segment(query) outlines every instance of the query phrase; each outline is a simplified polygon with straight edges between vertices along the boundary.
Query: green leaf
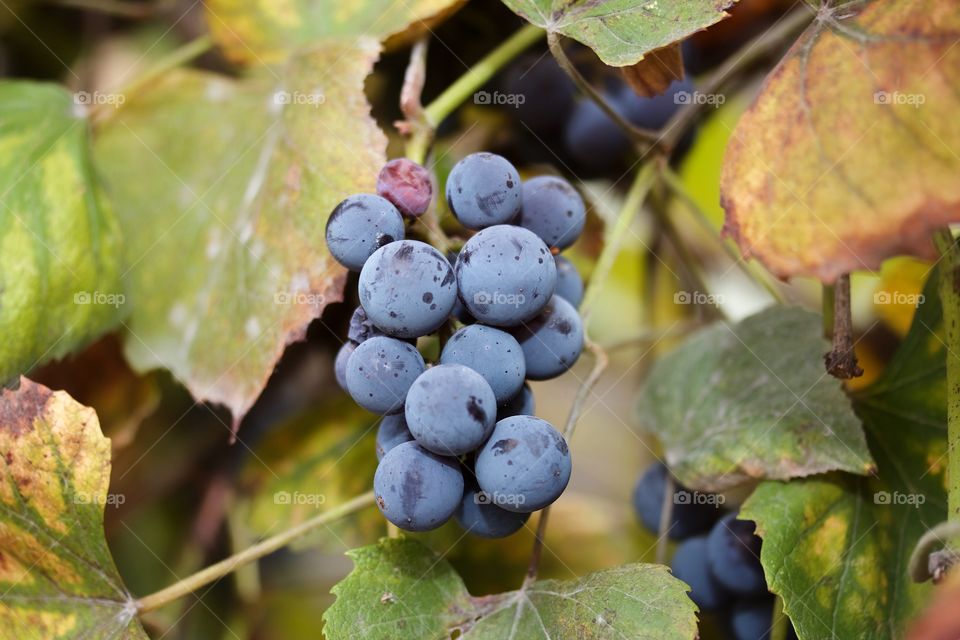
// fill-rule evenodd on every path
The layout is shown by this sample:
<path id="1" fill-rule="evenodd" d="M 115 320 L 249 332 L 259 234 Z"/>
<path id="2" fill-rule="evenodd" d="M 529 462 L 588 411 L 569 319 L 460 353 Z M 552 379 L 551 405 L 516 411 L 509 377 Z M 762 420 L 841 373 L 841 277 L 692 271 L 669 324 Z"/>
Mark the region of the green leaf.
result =
<path id="1" fill-rule="evenodd" d="M 924 301 L 916 314 L 911 330 L 881 378 L 855 397 L 855 408 L 861 417 L 878 464 L 878 478 L 866 479 L 837 474 L 787 483 L 763 482 L 743 507 L 742 516 L 756 521 L 764 541 L 761 558 L 771 589 L 783 597 L 786 610 L 802 638 L 841 638 L 853 640 L 892 640 L 904 637 L 906 625 L 929 602 L 932 586 L 912 583 L 907 574 L 907 561 L 916 542 L 926 530 L 946 518 L 944 470 L 946 455 L 945 351 L 938 335 L 942 330 L 940 304 L 936 297 L 936 271 L 930 275 Z"/>
<path id="2" fill-rule="evenodd" d="M 68 396 L 21 378 L 19 389 L 0 391 L 0 541 L 0 622 L 3 637 L 21 640 L 52 640 L 60 638 L 115 638 L 128 640 L 148 638 L 135 618 L 136 608 L 117 571 L 103 535 L 104 505 L 115 503 L 118 496 L 107 496 L 110 474 L 110 441 L 102 436 L 96 414 Z"/>
<path id="3" fill-rule="evenodd" d="M 125 301 L 120 285 L 121 242 L 117 222 L 95 182 L 90 160 L 88 124 L 71 95 L 58 86 L 20 81 L 2 81 L 0 89 L 0 297 L 0 382 L 11 380 L 40 363 L 65 356 L 116 325 L 122 316 Z"/>
<path id="4" fill-rule="evenodd" d="M 686 596 L 687 586 L 671 576 L 665 566 L 633 564 L 591 574 L 575 581 L 541 580 L 513 592 L 473 598 L 450 565 L 418 542 L 403 538 L 382 540 L 377 544 L 349 551 L 356 566 L 353 572 L 332 589 L 338 600 L 324 613 L 324 633 L 329 640 L 353 639 L 426 640 L 456 637 L 472 640 L 531 640 L 557 638 L 692 639 L 697 635 L 696 608 Z"/>
<path id="5" fill-rule="evenodd" d="M 756 100 L 737 125 L 725 155 L 721 188 L 727 230 L 738 242 L 744 254 L 756 257 L 781 278 L 805 274 L 830 282 L 846 272 L 878 268 L 885 258 L 906 254 L 930 258 L 936 255 L 931 238 L 933 230 L 960 219 L 960 154 L 960 119 L 960 48 L 954 46 L 960 31 L 960 4 L 952 0 L 917 0 L 910 2 L 847 2 L 821 8 L 815 21 L 770 74 Z"/>
<path id="6" fill-rule="evenodd" d="M 557 33 L 572 38 L 593 49 L 605 64 L 620 67 L 636 64 L 649 52 L 678 41 L 727 17 L 725 10 L 734 4 L 736 0 L 672 0 L 666 3 L 653 0 L 501 0 L 513 11 L 528 21 L 552 33 Z"/>
<path id="7" fill-rule="evenodd" d="M 337 41 L 348 42 L 361 36 L 382 40 L 409 27 L 422 32 L 435 22 L 430 18 L 441 19 L 463 5 L 463 0 L 358 0 L 339 2 L 335 0 L 209 0 L 205 4 L 207 20 L 211 33 L 226 55 L 235 62 L 247 64 L 279 63 L 292 53 L 305 47 Z"/>
<path id="8" fill-rule="evenodd" d="M 655 364 L 641 392 L 641 423 L 662 441 L 669 466 L 684 485 L 707 490 L 719 491 L 752 479 L 786 479 L 834 470 L 869 473 L 873 466 L 860 424 L 839 382 L 825 374 L 821 355 L 830 348 L 821 335 L 820 317 L 797 308 L 773 307 L 734 325 L 719 323 L 696 334 Z"/>
<path id="9" fill-rule="evenodd" d="M 125 352 L 136 369 L 167 368 L 198 398 L 228 406 L 236 424 L 258 396 L 287 344 L 303 338 L 307 325 L 321 314 L 327 304 L 341 299 L 346 272 L 330 257 L 324 242 L 324 223 L 335 204 L 351 193 L 371 191 L 385 158 L 386 139 L 370 116 L 362 84 L 379 52 L 376 42 L 365 40 L 323 47 L 290 61 L 281 78 L 268 73 L 240 82 L 208 73 L 185 71 L 170 74 L 125 104 L 105 126 L 95 146 L 127 237 L 128 291 L 134 307 Z"/>
<path id="10" fill-rule="evenodd" d="M 374 441 L 379 418 L 361 409 L 349 398 L 338 394 L 334 398 L 273 429 L 255 449 L 241 473 L 239 481 L 240 499 L 234 507 L 234 522 L 243 526 L 252 537 L 264 537 L 298 524 L 322 511 L 337 506 L 371 489 L 377 463 Z M 366 508 L 293 543 L 295 548 L 315 546 L 341 554 L 345 546 L 357 546 L 382 534 L 385 526 L 382 514 Z"/>

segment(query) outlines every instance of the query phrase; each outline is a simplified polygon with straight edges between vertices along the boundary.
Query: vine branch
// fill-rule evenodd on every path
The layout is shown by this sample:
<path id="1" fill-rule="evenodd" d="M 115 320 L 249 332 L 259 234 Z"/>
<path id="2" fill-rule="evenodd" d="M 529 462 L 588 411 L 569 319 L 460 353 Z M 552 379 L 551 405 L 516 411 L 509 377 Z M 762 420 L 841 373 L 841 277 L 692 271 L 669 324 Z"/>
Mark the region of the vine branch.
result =
<path id="1" fill-rule="evenodd" d="M 943 319 L 946 335 L 947 387 L 947 424 L 948 466 L 947 470 L 948 492 L 948 507 L 947 518 L 951 521 L 960 520 L 960 247 L 948 227 L 935 232 L 934 241 L 941 255 L 938 286 L 943 312 Z"/>
<path id="2" fill-rule="evenodd" d="M 833 314 L 832 348 L 824 357 L 827 372 L 837 379 L 848 379 L 863 376 L 863 370 L 858 365 L 854 347 L 852 322 L 850 278 L 849 274 L 843 274 L 834 285 Z"/>
<path id="3" fill-rule="evenodd" d="M 370 506 L 374 505 L 374 492 L 370 491 L 262 541 L 203 569 L 159 591 L 136 600 L 134 604 L 139 614 L 155 610 L 229 574 L 238 568 L 276 551 L 280 549 L 299 537 L 317 528 Z"/>

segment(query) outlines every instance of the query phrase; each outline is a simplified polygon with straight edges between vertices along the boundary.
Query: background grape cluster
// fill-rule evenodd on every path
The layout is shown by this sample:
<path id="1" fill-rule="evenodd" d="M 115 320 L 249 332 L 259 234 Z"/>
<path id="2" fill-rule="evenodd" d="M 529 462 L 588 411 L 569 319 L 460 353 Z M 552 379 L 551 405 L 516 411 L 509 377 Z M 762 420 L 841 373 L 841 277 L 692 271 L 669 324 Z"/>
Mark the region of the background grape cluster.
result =
<path id="1" fill-rule="evenodd" d="M 672 479 L 666 465 L 656 463 L 647 468 L 638 481 L 633 493 L 634 509 L 642 525 L 655 534 L 665 531 L 669 539 L 678 541 L 670 566 L 674 575 L 691 587 L 690 597 L 704 613 L 724 615 L 721 623 L 733 640 L 763 640 L 769 638 L 772 626 L 774 598 L 769 592 L 760 560 L 761 539 L 756 535 L 754 521 L 738 519 L 736 511 L 724 511 L 722 496 L 691 491 Z M 660 526 L 667 492 L 671 495 L 670 518 L 666 528 Z M 672 492 L 667 487 L 668 479 L 672 482 Z M 791 627 L 789 637 L 795 638 Z"/>
<path id="2" fill-rule="evenodd" d="M 391 160 L 378 175 L 377 194 L 354 194 L 339 204 L 329 218 L 325 237 L 332 255 L 347 268 L 358 272 L 358 305 L 351 318 L 347 338 L 335 361 L 337 381 L 361 407 L 383 416 L 377 434 L 378 467 L 373 481 L 378 507 L 389 521 L 408 531 L 426 531 L 439 527 L 453 516 L 467 531 L 483 537 L 503 537 L 520 529 L 532 514 L 558 499 L 569 481 L 572 465 L 566 439 L 554 426 L 534 416 L 534 398 L 526 380 L 545 380 L 561 375 L 577 361 L 584 344 L 584 329 L 577 309 L 585 292 L 579 272 L 559 252 L 573 244 L 583 230 L 587 213 L 582 198 L 568 182 L 555 176 L 537 176 L 524 181 L 511 163 L 495 153 L 473 153 L 455 164 L 446 182 L 446 203 L 465 231 L 475 231 L 458 250 L 445 254 L 426 242 L 405 237 L 418 231 L 416 220 L 430 208 L 433 186 L 427 169 L 407 159 Z M 435 334 L 442 339 L 439 357 L 429 367 L 417 347 L 418 340 Z"/>

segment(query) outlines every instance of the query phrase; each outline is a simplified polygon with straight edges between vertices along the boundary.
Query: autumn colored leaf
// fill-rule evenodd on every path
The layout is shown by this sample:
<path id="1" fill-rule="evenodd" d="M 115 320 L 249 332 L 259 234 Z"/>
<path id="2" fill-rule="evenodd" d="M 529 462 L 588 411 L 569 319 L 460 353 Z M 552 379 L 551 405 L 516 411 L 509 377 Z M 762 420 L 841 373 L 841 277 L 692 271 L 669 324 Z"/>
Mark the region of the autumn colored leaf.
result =
<path id="1" fill-rule="evenodd" d="M 136 608 L 117 571 L 104 537 L 103 518 L 105 504 L 113 504 L 119 496 L 108 496 L 111 464 L 110 441 L 102 435 L 95 411 L 79 404 L 64 392 L 56 392 L 22 377 L 18 389 L 0 391 L 0 556 L 0 636 L 22 640 L 48 640 L 80 638 L 138 640 L 148 638 L 136 618 Z"/>
<path id="2" fill-rule="evenodd" d="M 821 9 L 815 21 L 772 72 L 756 100 L 738 124 L 725 156 L 721 187 L 727 232 L 736 239 L 745 255 L 756 257 L 778 276 L 809 275 L 830 283 L 847 271 L 878 268 L 883 259 L 897 254 L 932 257 L 931 230 L 960 219 L 960 120 L 956 116 L 960 103 L 960 5 L 950 0 L 919 0 L 912 2 L 870 2 L 857 16 L 850 4 Z"/>
<path id="3" fill-rule="evenodd" d="M 188 387 L 196 399 L 225 405 L 232 412 L 235 426 L 259 395 L 287 344 L 302 339 L 308 324 L 320 315 L 327 304 L 341 299 L 346 272 L 331 258 L 324 241 L 324 225 L 332 208 L 348 194 L 374 190 L 377 173 L 385 160 L 386 139 L 370 116 L 362 84 L 379 52 L 376 41 L 360 41 L 321 47 L 292 60 L 281 77 L 266 72 L 242 81 L 196 71 L 174 72 L 129 101 L 105 124 L 95 149 L 126 236 L 127 287 L 133 308 L 124 350 L 136 370 L 167 368 Z"/>

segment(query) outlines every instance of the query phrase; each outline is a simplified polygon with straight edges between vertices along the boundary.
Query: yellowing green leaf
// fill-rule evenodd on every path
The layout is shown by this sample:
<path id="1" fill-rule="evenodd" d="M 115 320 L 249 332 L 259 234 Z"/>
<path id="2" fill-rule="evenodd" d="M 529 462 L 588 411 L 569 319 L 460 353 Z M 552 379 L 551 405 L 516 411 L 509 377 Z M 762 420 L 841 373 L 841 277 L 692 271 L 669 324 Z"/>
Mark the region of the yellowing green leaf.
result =
<path id="1" fill-rule="evenodd" d="M 763 482 L 743 507 L 742 516 L 755 520 L 763 540 L 761 558 L 771 589 L 783 597 L 785 610 L 793 622 L 800 638 L 840 638 L 852 640 L 895 640 L 905 637 L 906 626 L 929 601 L 932 585 L 911 582 L 906 563 L 919 537 L 947 516 L 944 474 L 947 454 L 945 357 L 940 304 L 936 296 L 937 275 L 934 271 L 924 292 L 926 297 L 901 348 L 878 381 L 855 396 L 855 408 L 861 417 L 878 466 L 878 477 L 860 478 L 837 474 L 783 483 Z"/>
<path id="2" fill-rule="evenodd" d="M 127 237 L 127 286 L 134 309 L 125 346 L 128 357 L 137 369 L 167 368 L 197 397 L 227 406 L 237 422 L 257 398 L 287 344 L 302 338 L 308 324 L 321 314 L 327 303 L 340 300 L 346 272 L 330 257 L 324 242 L 324 223 L 335 204 L 351 193 L 371 191 L 385 158 L 386 139 L 370 117 L 362 83 L 377 56 L 378 45 L 369 39 L 318 48 L 292 60 L 279 76 L 268 74 L 240 82 L 211 74 L 189 71 L 172 73 L 130 101 L 104 126 L 95 148 Z"/>
<path id="3" fill-rule="evenodd" d="M 360 0 L 345 2 L 329 0 L 210 0 L 205 3 L 207 20 L 211 33 L 228 57 L 238 62 L 250 64 L 276 63 L 283 60 L 293 52 L 309 45 L 330 43 L 337 40 L 346 42 L 365 36 L 381 40 L 437 15 L 458 7 L 463 0 Z"/>
<path id="4" fill-rule="evenodd" d="M 116 325 L 124 311 L 125 298 L 120 287 L 120 233 L 114 216 L 94 181 L 94 173 L 91 167 L 87 124 L 70 94 L 58 86 L 18 81 L 4 81 L 0 83 L 0 337 L 0 382 L 9 380 L 43 362 L 64 356 Z"/>
<path id="5" fill-rule="evenodd" d="M 927 258 L 933 254 L 931 230 L 960 219 L 960 118 L 960 48 L 955 46 L 960 30 L 960 5 L 950 0 L 918 0 L 910 2 L 872 2 L 855 18 L 850 3 L 825 10 L 770 75 L 756 101 L 739 122 L 725 156 L 721 193 L 727 216 L 726 230 L 736 239 L 745 255 L 755 256 L 780 277 L 811 275 L 828 282 L 852 270 L 876 269 L 885 258 L 902 253 Z"/>
<path id="6" fill-rule="evenodd" d="M 839 382 L 824 373 L 822 356 L 830 347 L 822 337 L 820 317 L 798 308 L 774 307 L 735 324 L 719 323 L 697 333 L 655 364 L 640 395 L 641 423 L 662 441 L 668 465 L 684 485 L 713 491 L 726 489 L 752 479 L 790 479 L 838 469 L 859 474 L 868 473 L 873 465 L 861 427 Z"/>
<path id="7" fill-rule="evenodd" d="M 723 19 L 728 15 L 725 10 L 734 4 L 736 0 L 672 0 L 668 2 L 653 0 L 501 0 L 513 11 L 530 22 L 552 33 L 558 33 L 576 40 L 589 47 L 608 65 L 622 67 L 636 64 L 649 52 L 676 42 Z"/>
<path id="8" fill-rule="evenodd" d="M 547 640 L 554 638 L 657 640 L 691 639 L 697 636 L 696 608 L 686 595 L 686 585 L 671 576 L 665 566 L 632 564 L 590 574 L 573 581 L 542 580 L 507 593 L 478 597 L 471 596 L 453 567 L 415 540 L 403 539 L 382 539 L 379 544 L 352 550 L 348 555 L 355 561 L 356 569 L 333 589 L 338 600 L 324 613 L 324 634 L 330 640 L 361 638 L 368 640 L 437 640 L 455 637 L 467 640 Z"/>
<path id="9" fill-rule="evenodd" d="M 22 640 L 47 640 L 83 638 L 147 639 L 135 616 L 134 602 L 121 581 L 104 538 L 103 517 L 105 504 L 116 502 L 107 495 L 110 476 L 110 441 L 102 436 L 96 414 L 68 396 L 21 378 L 19 389 L 0 391 L 0 556 L 0 636 Z"/>

